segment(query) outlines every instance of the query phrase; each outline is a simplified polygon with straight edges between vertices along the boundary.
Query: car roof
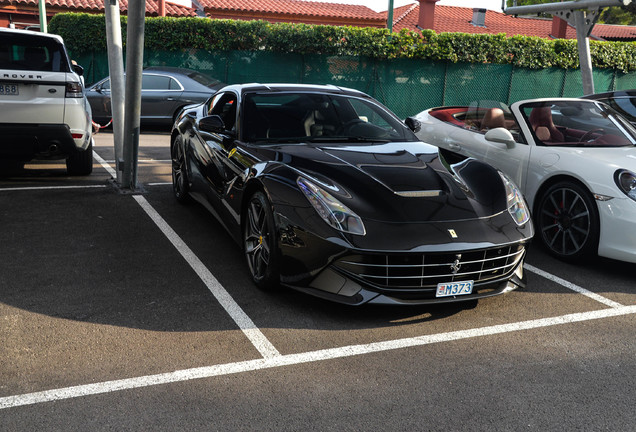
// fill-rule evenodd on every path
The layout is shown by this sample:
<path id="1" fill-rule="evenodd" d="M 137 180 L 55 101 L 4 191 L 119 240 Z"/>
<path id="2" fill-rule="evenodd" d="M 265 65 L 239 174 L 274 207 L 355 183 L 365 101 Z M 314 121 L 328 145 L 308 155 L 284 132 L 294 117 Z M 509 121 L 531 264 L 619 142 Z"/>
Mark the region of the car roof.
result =
<path id="1" fill-rule="evenodd" d="M 143 69 L 143 72 L 156 72 L 167 73 L 176 75 L 180 75 L 187 76 L 193 73 L 198 73 L 197 71 L 190 69 L 178 67 L 160 66 L 151 66 Z"/>
<path id="2" fill-rule="evenodd" d="M 38 32 L 39 31 L 26 30 L 18 29 L 4 28 L 0 27 L 0 32 L 11 33 L 18 35 L 25 35 L 35 37 L 49 38 L 54 39 L 59 42 L 63 44 L 63 40 L 61 36 L 54 34 Z"/>
<path id="3" fill-rule="evenodd" d="M 300 84 L 284 83 L 250 83 L 246 84 L 239 84 L 229 85 L 218 90 L 221 91 L 234 91 L 243 94 L 257 92 L 269 92 L 273 93 L 280 92 L 295 92 L 320 93 L 343 94 L 369 98 L 371 97 L 359 90 L 331 85 Z"/>
<path id="4" fill-rule="evenodd" d="M 599 93 L 583 96 L 583 98 L 590 99 L 614 98 L 621 97 L 636 97 L 636 89 L 631 89 L 627 90 L 619 90 Z"/>

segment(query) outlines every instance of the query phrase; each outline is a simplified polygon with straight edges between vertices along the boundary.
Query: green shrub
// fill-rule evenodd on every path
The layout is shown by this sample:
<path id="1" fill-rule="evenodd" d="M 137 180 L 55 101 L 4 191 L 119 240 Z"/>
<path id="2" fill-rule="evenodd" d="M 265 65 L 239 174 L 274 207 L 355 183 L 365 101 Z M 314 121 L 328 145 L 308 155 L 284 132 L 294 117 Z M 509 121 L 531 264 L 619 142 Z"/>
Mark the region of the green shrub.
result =
<path id="1" fill-rule="evenodd" d="M 397 59 L 404 58 L 469 63 L 511 64 L 515 66 L 536 69 L 555 67 L 569 69 L 579 67 L 577 44 L 574 40 L 553 40 L 531 37 L 456 33 L 436 33 L 430 30 L 417 32 L 404 29 L 397 33 L 390 34 L 388 29 L 284 23 L 272 23 L 260 21 L 220 20 L 196 18 L 148 17 L 145 21 L 145 48 L 151 50 L 170 50 L 201 49 L 209 51 L 264 51 L 345 56 L 359 56 L 380 59 Z M 49 32 L 61 35 L 70 51 L 78 55 L 90 52 L 102 52 L 106 50 L 105 22 L 104 15 L 65 13 L 55 15 L 49 25 Z M 636 42 L 602 42 L 592 41 L 590 47 L 593 65 L 598 68 L 615 69 L 625 73 L 636 70 Z M 121 20 L 124 45 L 127 17 L 122 15 Z"/>

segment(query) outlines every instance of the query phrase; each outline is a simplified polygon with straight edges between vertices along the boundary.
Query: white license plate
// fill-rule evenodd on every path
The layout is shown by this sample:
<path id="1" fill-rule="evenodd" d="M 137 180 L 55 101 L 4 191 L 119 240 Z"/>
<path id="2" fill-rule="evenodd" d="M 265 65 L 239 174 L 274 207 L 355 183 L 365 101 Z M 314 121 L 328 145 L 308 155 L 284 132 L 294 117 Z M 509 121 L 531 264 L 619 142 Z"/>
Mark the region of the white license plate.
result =
<path id="1" fill-rule="evenodd" d="M 473 285 L 474 281 L 459 281 L 457 282 L 441 283 L 437 285 L 436 297 L 443 297 L 465 295 L 472 293 Z"/>
<path id="2" fill-rule="evenodd" d="M 19 85 L 17 84 L 0 84 L 0 95 L 5 96 L 10 96 L 19 95 Z"/>

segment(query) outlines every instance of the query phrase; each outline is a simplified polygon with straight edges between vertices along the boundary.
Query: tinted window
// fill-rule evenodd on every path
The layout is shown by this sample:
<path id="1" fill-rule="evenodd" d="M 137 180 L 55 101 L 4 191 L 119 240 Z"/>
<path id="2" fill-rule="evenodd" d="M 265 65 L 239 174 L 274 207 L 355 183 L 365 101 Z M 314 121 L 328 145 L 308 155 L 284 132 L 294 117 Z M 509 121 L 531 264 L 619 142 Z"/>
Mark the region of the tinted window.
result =
<path id="1" fill-rule="evenodd" d="M 636 121 L 636 97 L 628 98 L 630 97 L 620 97 L 613 99 L 603 100 L 603 102 L 607 103 L 615 109 L 620 113 L 625 116 L 633 122 Z"/>
<path id="2" fill-rule="evenodd" d="M 44 37 L 10 34 L 3 34 L 3 38 L 0 42 L 0 68 L 6 69 L 25 70 L 56 72 L 69 72 L 70 70 L 63 46 L 53 39 Z"/>
<path id="3" fill-rule="evenodd" d="M 188 73 L 188 77 L 207 87 L 211 88 L 218 87 L 222 84 L 221 82 L 213 78 L 198 72 L 193 72 L 189 74 Z"/>
<path id="4" fill-rule="evenodd" d="M 243 131 L 246 141 L 335 141 L 350 142 L 358 140 L 363 141 L 416 141 L 415 137 L 407 127 L 389 112 L 372 100 L 359 97 L 335 94 L 282 92 L 278 93 L 246 94 L 243 107 Z"/>
<path id="5" fill-rule="evenodd" d="M 142 90 L 170 90 L 170 82 L 172 78 L 167 76 L 155 75 L 147 75 L 145 73 L 142 77 Z"/>
<path id="6" fill-rule="evenodd" d="M 180 84 L 176 79 L 172 78 L 170 78 L 169 85 L 169 89 L 172 90 L 181 90 L 182 88 Z"/>
<path id="7" fill-rule="evenodd" d="M 217 115 L 221 117 L 224 123 L 226 130 L 233 130 L 236 122 L 236 95 L 229 92 L 215 96 L 209 109 L 208 114 L 211 115 Z"/>

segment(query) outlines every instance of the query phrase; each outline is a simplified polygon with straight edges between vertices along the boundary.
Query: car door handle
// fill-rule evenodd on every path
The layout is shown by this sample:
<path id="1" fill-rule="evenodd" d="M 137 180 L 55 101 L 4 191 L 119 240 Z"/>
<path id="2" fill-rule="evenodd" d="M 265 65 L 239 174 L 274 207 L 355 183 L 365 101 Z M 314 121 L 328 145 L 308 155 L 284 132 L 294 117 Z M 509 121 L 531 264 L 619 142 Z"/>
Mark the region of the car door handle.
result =
<path id="1" fill-rule="evenodd" d="M 168 97 L 167 100 L 170 101 L 174 101 L 175 99 L 176 98 Z"/>
<path id="2" fill-rule="evenodd" d="M 458 151 L 462 149 L 462 147 L 459 143 L 449 142 L 448 145 L 449 149 Z"/>

